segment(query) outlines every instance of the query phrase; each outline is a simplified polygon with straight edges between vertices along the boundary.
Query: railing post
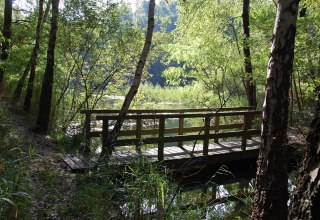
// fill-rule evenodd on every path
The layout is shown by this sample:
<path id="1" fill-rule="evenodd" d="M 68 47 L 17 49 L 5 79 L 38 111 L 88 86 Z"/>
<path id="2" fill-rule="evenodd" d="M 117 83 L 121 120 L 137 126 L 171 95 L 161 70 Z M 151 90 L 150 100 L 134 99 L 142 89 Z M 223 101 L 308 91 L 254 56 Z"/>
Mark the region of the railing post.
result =
<path id="1" fill-rule="evenodd" d="M 246 150 L 247 134 L 246 133 L 248 129 L 248 123 L 249 119 L 248 121 L 249 118 L 247 114 L 244 114 L 243 130 L 243 133 L 241 145 L 241 150 L 244 151 Z"/>
<path id="2" fill-rule="evenodd" d="M 142 139 L 141 138 L 142 122 L 142 119 L 141 118 L 137 118 L 136 121 L 136 138 Z M 141 153 L 141 149 L 140 144 L 137 144 L 136 147 L 136 151 L 140 153 Z M 141 113 L 137 113 L 137 115 L 141 115 Z"/>
<path id="3" fill-rule="evenodd" d="M 164 141 L 165 125 L 165 117 L 161 117 L 160 115 L 159 122 L 159 132 L 158 149 L 158 161 L 163 161 L 164 157 Z"/>
<path id="4" fill-rule="evenodd" d="M 214 130 L 216 135 L 216 133 L 219 133 L 220 127 L 219 128 L 220 120 L 220 116 L 217 116 L 216 114 L 215 119 L 215 130 Z M 216 139 L 215 137 L 214 142 L 217 143 L 219 142 L 217 137 Z"/>
<path id="5" fill-rule="evenodd" d="M 208 156 L 208 151 L 209 141 L 210 125 L 210 116 L 206 115 L 205 118 L 205 123 L 204 130 L 205 138 L 203 142 L 203 154 L 204 156 Z"/>
<path id="6" fill-rule="evenodd" d="M 110 153 L 110 146 L 107 146 L 109 133 L 109 120 L 107 119 L 103 119 L 102 130 L 102 147 L 105 148 L 103 149 L 108 148 L 108 153 Z"/>
<path id="7" fill-rule="evenodd" d="M 184 123 L 184 118 L 179 118 L 179 126 L 178 135 L 183 135 Z M 181 142 L 178 142 L 178 147 L 181 148 L 182 148 L 183 144 L 183 141 L 179 141 Z M 182 114 L 183 114 L 183 112 L 179 112 Z"/>
<path id="8" fill-rule="evenodd" d="M 85 134 L 85 141 L 84 145 L 81 149 L 80 151 L 85 154 L 88 154 L 90 152 L 91 138 L 91 113 L 87 112 L 85 114 L 85 122 L 84 126 L 85 130 L 84 128 Z"/>

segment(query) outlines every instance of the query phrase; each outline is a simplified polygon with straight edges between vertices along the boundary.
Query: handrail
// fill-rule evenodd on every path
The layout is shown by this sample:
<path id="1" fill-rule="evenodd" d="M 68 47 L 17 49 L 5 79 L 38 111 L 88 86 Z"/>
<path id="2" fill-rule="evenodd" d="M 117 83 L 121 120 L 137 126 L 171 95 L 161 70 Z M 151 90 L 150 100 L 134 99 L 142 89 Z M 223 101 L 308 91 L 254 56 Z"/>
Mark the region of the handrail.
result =
<path id="1" fill-rule="evenodd" d="M 245 115 L 260 114 L 261 112 L 260 110 L 257 110 L 253 111 L 245 111 L 231 112 L 227 112 L 207 113 L 197 113 L 177 114 L 160 114 L 156 115 L 144 114 L 137 115 L 127 114 L 125 118 L 126 119 L 151 119 L 170 118 L 195 118 L 206 117 L 225 116 L 232 116 Z M 97 121 L 98 120 L 105 120 L 103 119 L 111 120 L 115 120 L 119 117 L 116 115 L 100 115 L 96 116 Z"/>
<path id="2" fill-rule="evenodd" d="M 161 114 L 168 113 L 177 113 L 181 114 L 198 112 L 203 113 L 203 112 L 212 113 L 232 111 L 242 111 L 246 110 L 248 111 L 257 109 L 253 106 L 248 106 L 244 107 L 236 107 L 214 108 L 210 108 L 188 109 L 144 109 L 128 110 L 127 114 L 152 114 L 163 113 Z M 91 130 L 91 125 L 92 115 L 97 115 L 97 116 L 105 114 L 118 114 L 120 110 L 93 109 L 95 110 L 81 110 L 79 114 L 85 114 L 85 121 L 84 125 L 85 129 L 85 140 L 86 144 L 85 145 L 88 151 L 91 142 L 91 138 L 99 136 L 101 134 Z M 183 129 L 184 125 L 182 116 L 179 120 L 179 134 L 182 135 L 183 133 Z M 216 132 L 219 132 L 219 117 L 216 117 L 216 124 L 215 122 L 216 129 L 215 127 Z M 137 118 L 136 122 L 138 126 L 141 125 L 141 119 Z M 136 137 L 139 138 L 140 136 L 139 128 L 137 128 Z M 180 148 L 182 143 L 179 142 Z M 216 138 L 216 142 L 218 141 Z"/>
<path id="3" fill-rule="evenodd" d="M 241 148 L 244 152 L 246 149 L 246 143 L 248 138 L 253 135 L 259 134 L 260 130 L 258 129 L 251 129 L 251 122 L 254 116 L 261 114 L 260 110 L 251 110 L 246 111 L 232 111 L 209 113 L 170 113 L 146 114 L 138 113 L 140 114 L 130 114 L 126 115 L 125 120 L 131 119 L 136 121 L 136 126 L 135 130 L 124 130 L 120 131 L 120 135 L 135 136 L 135 138 L 116 140 L 116 146 L 123 146 L 133 144 L 138 146 L 142 143 L 147 144 L 158 144 L 158 160 L 161 161 L 164 159 L 164 144 L 170 142 L 178 142 L 181 147 L 183 142 L 186 141 L 203 140 L 203 155 L 208 157 L 209 147 L 209 140 L 212 139 L 217 143 L 219 138 L 237 137 L 241 136 Z M 103 124 L 102 125 L 103 129 L 102 132 L 95 132 L 102 135 L 102 140 L 107 140 L 110 132 L 109 126 L 110 122 L 117 119 L 118 115 L 97 115 L 95 120 L 102 120 Z M 203 118 L 204 123 L 203 127 L 193 127 L 185 128 L 181 121 L 187 118 Z M 243 123 L 239 124 L 220 124 L 220 117 L 228 117 L 230 116 L 239 116 L 243 117 Z M 143 119 L 152 119 L 157 120 L 158 124 L 157 129 L 142 130 L 141 123 Z M 165 120 L 172 118 L 179 119 L 179 127 L 165 129 Z M 222 132 L 219 131 L 224 128 L 240 128 L 241 130 Z M 142 137 L 142 135 L 149 133 L 157 135 L 157 137 Z M 168 131 L 178 133 L 178 135 L 170 136 L 166 136 Z M 186 135 L 187 132 L 199 132 L 200 133 Z M 210 125 L 211 121 L 215 117 L 214 126 Z M 214 129 L 214 134 L 209 132 Z"/>
<path id="4" fill-rule="evenodd" d="M 134 109 L 128 110 L 127 114 L 128 113 L 176 113 L 195 112 L 213 112 L 230 111 L 249 110 L 253 110 L 257 109 L 253 106 L 248 106 L 246 107 L 234 107 L 214 108 L 207 108 L 191 109 L 185 108 L 187 109 Z M 102 109 L 95 109 L 93 110 L 82 110 L 81 109 L 80 114 L 85 114 L 89 113 L 92 114 L 106 114 L 110 113 L 110 114 L 114 113 L 115 114 L 119 113 L 119 110 L 113 110 L 115 109 L 110 110 Z"/>

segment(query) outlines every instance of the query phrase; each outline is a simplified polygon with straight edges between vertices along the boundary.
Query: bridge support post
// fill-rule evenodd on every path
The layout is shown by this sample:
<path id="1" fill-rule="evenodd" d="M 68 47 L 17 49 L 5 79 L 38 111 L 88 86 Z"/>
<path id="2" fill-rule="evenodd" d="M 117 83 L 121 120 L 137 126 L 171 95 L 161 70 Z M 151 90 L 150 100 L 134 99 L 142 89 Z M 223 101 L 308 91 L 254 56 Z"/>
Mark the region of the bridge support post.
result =
<path id="1" fill-rule="evenodd" d="M 206 114 L 205 119 L 205 125 L 204 130 L 205 138 L 203 142 L 203 154 L 204 156 L 208 156 L 209 139 L 210 127 L 210 120 L 211 120 L 210 116 L 207 116 Z"/>
<path id="2" fill-rule="evenodd" d="M 241 150 L 244 151 L 246 150 L 247 139 L 247 135 L 246 132 L 248 131 L 249 121 L 250 118 L 248 117 L 250 116 L 245 114 L 244 117 L 243 128 L 243 132 L 241 144 Z"/>
<path id="3" fill-rule="evenodd" d="M 87 153 L 91 152 L 90 151 L 91 139 L 91 113 L 86 113 L 85 116 L 85 126 L 84 124 L 85 130 L 84 128 L 85 136 L 85 143 L 83 147 L 84 148 L 80 150 Z"/>
<path id="4" fill-rule="evenodd" d="M 220 116 L 215 116 L 215 134 L 218 133 L 219 133 L 220 127 L 219 128 L 220 120 Z M 214 142 L 217 143 L 219 142 L 217 137 L 216 139 L 215 137 Z"/>
<path id="5" fill-rule="evenodd" d="M 179 118 L 179 126 L 178 130 L 179 128 L 178 133 L 179 135 L 183 135 L 184 123 L 184 118 Z M 183 147 L 183 141 L 179 141 L 181 142 L 178 142 L 178 147 L 181 148 Z M 180 112 L 180 114 L 183 114 L 183 112 Z"/>
<path id="6" fill-rule="evenodd" d="M 102 145 L 103 149 L 107 149 L 108 151 L 109 157 L 110 155 L 110 146 L 107 146 L 109 133 L 108 128 L 109 130 L 109 120 L 105 119 L 103 120 L 102 129 Z"/>
<path id="7" fill-rule="evenodd" d="M 165 125 L 165 117 L 160 117 L 159 120 L 159 132 L 158 149 L 158 161 L 163 161 L 164 159 L 164 141 Z"/>
<path id="8" fill-rule="evenodd" d="M 136 119 L 136 138 L 142 139 L 141 138 L 142 122 L 142 120 L 143 119 L 140 118 Z M 141 149 L 140 144 L 137 144 L 136 147 L 136 151 L 139 153 L 141 153 Z M 141 115 L 141 113 L 137 113 L 137 115 Z"/>

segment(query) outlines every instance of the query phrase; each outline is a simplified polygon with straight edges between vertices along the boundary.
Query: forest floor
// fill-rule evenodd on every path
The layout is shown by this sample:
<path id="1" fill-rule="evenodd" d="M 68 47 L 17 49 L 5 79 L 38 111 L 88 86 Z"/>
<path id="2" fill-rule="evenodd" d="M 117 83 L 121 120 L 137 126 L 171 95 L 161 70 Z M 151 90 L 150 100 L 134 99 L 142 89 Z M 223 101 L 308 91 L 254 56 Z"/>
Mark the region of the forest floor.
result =
<path id="1" fill-rule="evenodd" d="M 19 107 L 8 99 L 0 96 L 0 103 L 1 107 L 6 109 L 9 113 L 8 117 L 5 121 L 5 125 L 10 129 L 14 129 L 17 135 L 26 144 L 20 148 L 27 153 L 32 155 L 28 161 L 28 165 L 26 171 L 26 177 L 28 184 L 28 194 L 30 194 L 31 202 L 28 208 L 28 217 L 21 219 L 84 219 L 84 216 L 77 216 L 79 209 L 75 205 L 76 198 L 78 191 L 78 187 L 84 184 L 83 174 L 77 174 L 71 173 L 67 166 L 62 159 L 62 154 L 58 147 L 56 142 L 46 135 L 37 134 L 29 130 L 33 125 L 28 115 L 22 111 Z M 305 139 L 306 129 L 294 127 L 289 127 L 289 142 L 296 146 L 301 146 L 305 145 Z"/>
<path id="2" fill-rule="evenodd" d="M 62 155 L 57 148 L 56 143 L 48 136 L 34 133 L 29 130 L 32 125 L 29 121 L 27 115 L 4 97 L 0 97 L 0 105 L 9 112 L 8 118 L 5 121 L 5 126 L 9 129 L 13 129 L 18 137 L 26 144 L 19 146 L 13 146 L 11 148 L 20 147 L 23 152 L 30 155 L 26 171 L 26 178 L 28 183 L 28 187 L 27 191 L 31 199 L 31 203 L 29 204 L 27 216 L 22 217 L 22 219 L 77 219 L 78 217 L 74 215 L 73 206 L 78 184 L 80 179 L 78 175 L 82 175 L 70 173 L 67 166 L 62 159 Z"/>

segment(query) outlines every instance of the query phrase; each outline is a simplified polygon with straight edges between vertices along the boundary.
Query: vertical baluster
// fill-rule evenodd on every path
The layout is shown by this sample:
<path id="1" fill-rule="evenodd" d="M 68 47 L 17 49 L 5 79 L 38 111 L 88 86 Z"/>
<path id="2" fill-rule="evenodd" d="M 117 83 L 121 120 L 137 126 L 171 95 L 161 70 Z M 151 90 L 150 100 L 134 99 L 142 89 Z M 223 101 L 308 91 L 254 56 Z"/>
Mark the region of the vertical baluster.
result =
<path id="1" fill-rule="evenodd" d="M 141 118 L 137 118 L 136 121 L 136 138 L 141 139 L 142 122 L 142 119 Z M 141 149 L 140 144 L 137 144 L 136 147 L 136 151 L 140 153 L 141 153 Z M 137 113 L 137 115 L 141 115 L 141 113 Z"/>
<path id="2" fill-rule="evenodd" d="M 102 130 L 102 145 L 104 149 L 107 148 L 108 150 L 108 153 L 110 153 L 110 149 L 109 148 L 112 146 L 107 146 L 109 133 L 109 120 L 107 119 L 103 119 Z"/>
<path id="3" fill-rule="evenodd" d="M 85 114 L 85 143 L 86 147 L 89 147 L 91 143 L 91 113 L 87 112 Z"/>
<path id="4" fill-rule="evenodd" d="M 244 116 L 243 127 L 243 132 L 241 144 L 241 150 L 244 151 L 246 150 L 247 135 L 246 133 L 248 129 L 248 115 L 245 114 Z"/>
<path id="5" fill-rule="evenodd" d="M 204 156 L 208 156 L 208 151 L 209 141 L 210 125 L 210 116 L 206 115 L 205 118 L 205 125 L 204 130 L 205 138 L 203 142 L 203 154 Z"/>
<path id="6" fill-rule="evenodd" d="M 220 116 L 217 116 L 216 114 L 215 119 L 215 134 L 219 133 L 220 127 L 219 128 L 220 120 Z M 215 137 L 214 142 L 217 143 L 219 142 L 217 137 L 216 139 Z"/>
<path id="7" fill-rule="evenodd" d="M 161 116 L 160 115 L 159 122 L 159 132 L 158 149 L 158 161 L 162 161 L 164 158 L 164 141 L 165 125 L 165 117 Z"/>
<path id="8" fill-rule="evenodd" d="M 179 128 L 178 133 L 179 135 L 183 135 L 184 123 L 184 118 L 179 118 Z M 182 148 L 183 144 L 183 141 L 179 141 L 181 142 L 178 142 L 178 147 Z M 182 114 L 183 114 L 183 112 L 179 112 Z"/>

